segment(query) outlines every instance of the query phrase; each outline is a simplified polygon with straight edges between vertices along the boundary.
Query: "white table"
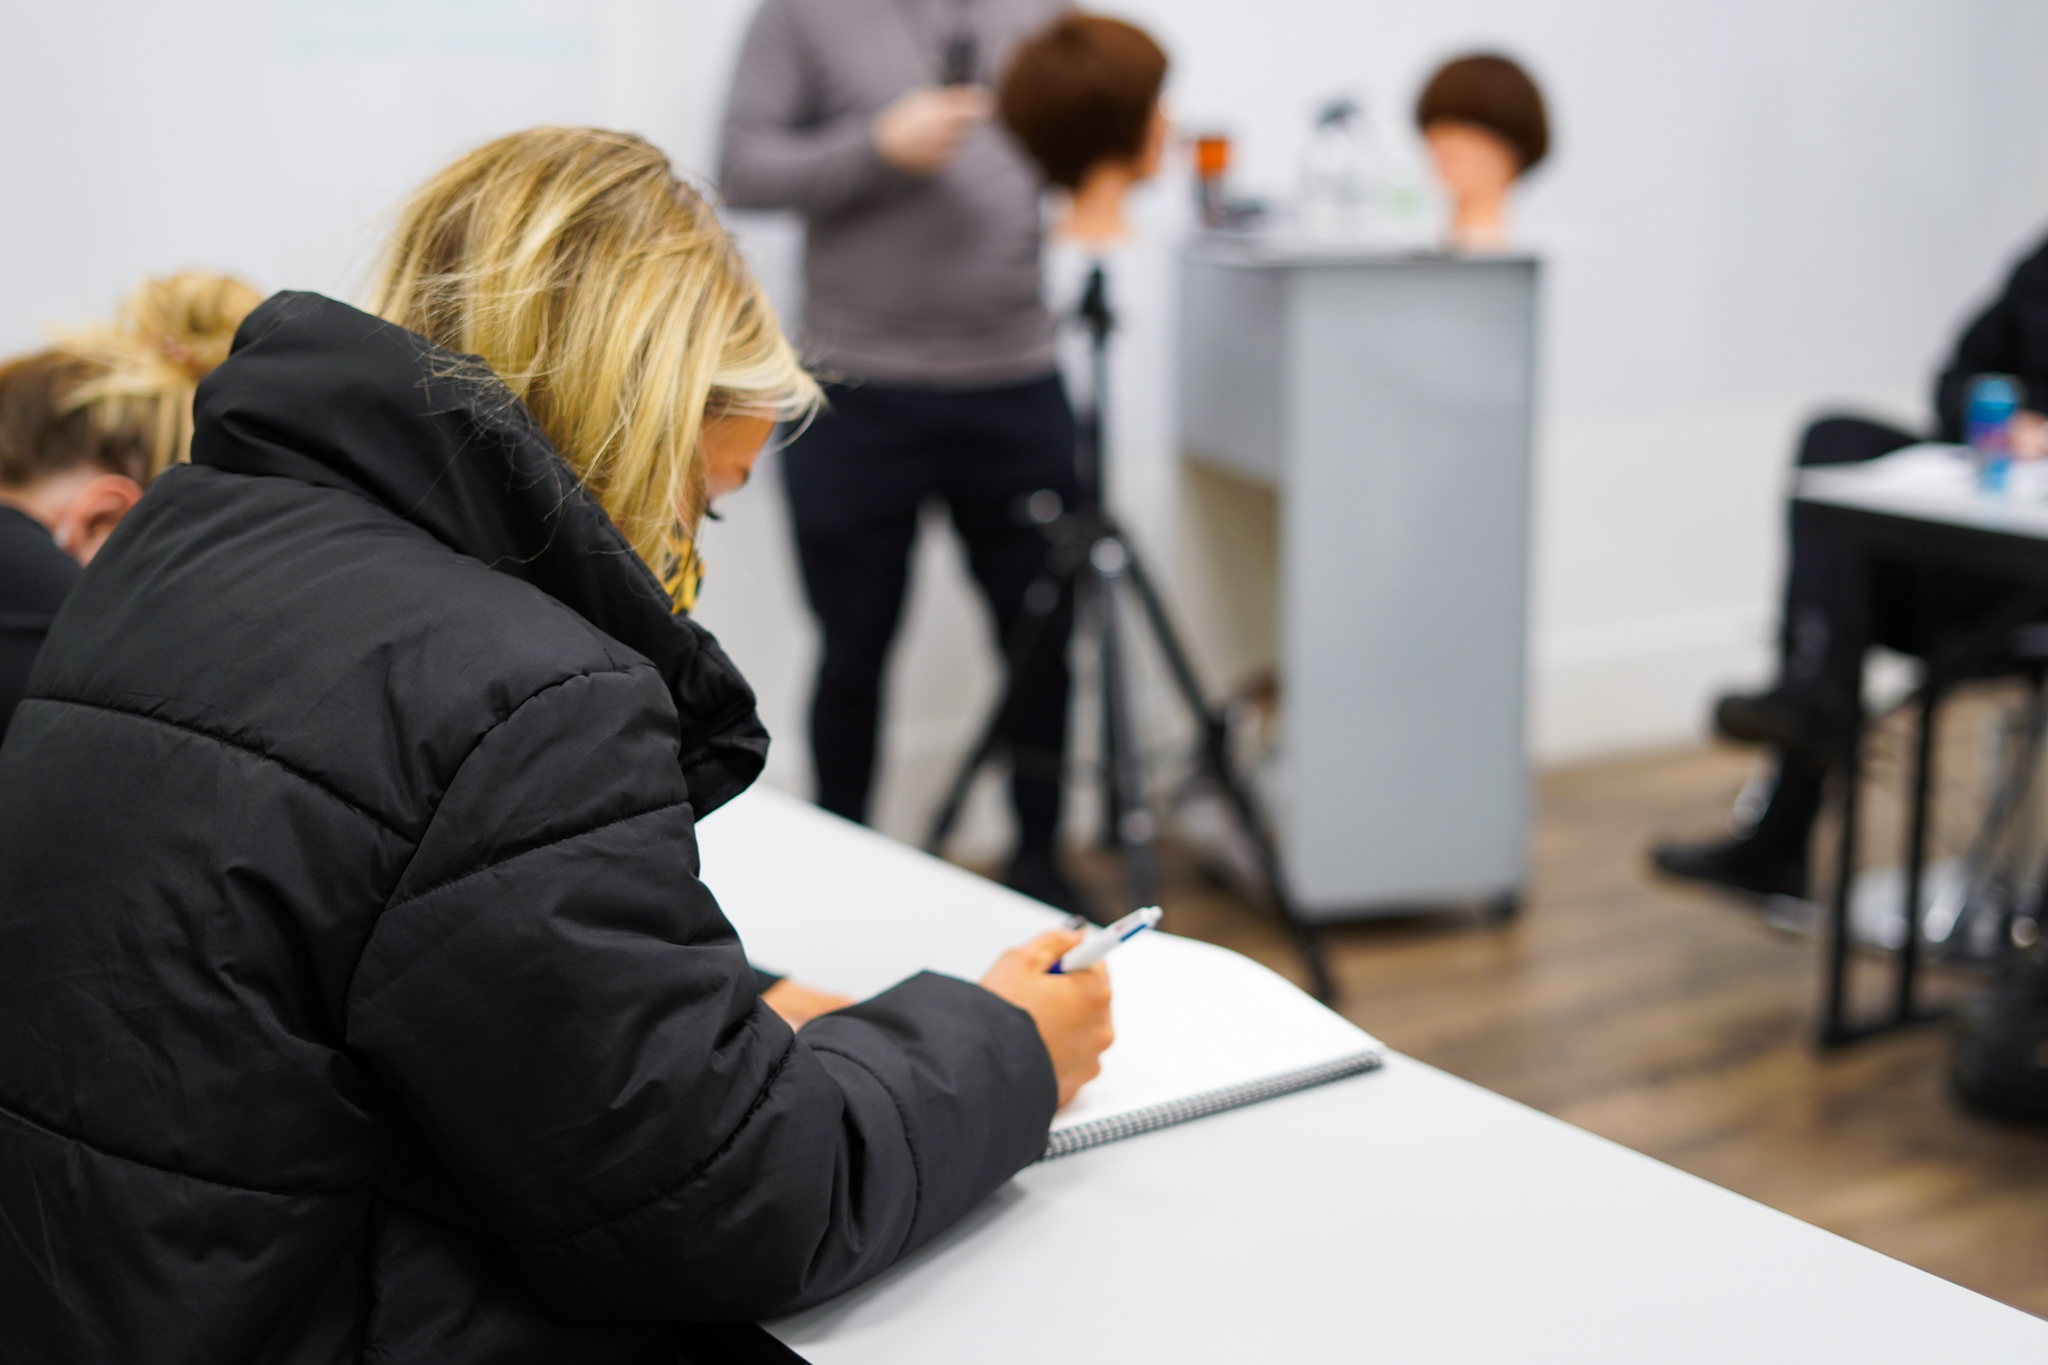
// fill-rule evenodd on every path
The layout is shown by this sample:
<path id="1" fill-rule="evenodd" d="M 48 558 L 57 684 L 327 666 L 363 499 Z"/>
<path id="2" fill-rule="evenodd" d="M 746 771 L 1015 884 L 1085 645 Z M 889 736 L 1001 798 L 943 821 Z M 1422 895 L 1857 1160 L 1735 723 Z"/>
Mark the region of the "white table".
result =
<path id="1" fill-rule="evenodd" d="M 873 1283 L 768 1329 L 816 1365 L 1281 1362 L 1798 1362 L 2048 1362 L 2048 1325 L 1400 1056 L 1383 1071 L 1029 1168 L 960 1225 Z M 841 987 L 872 989 L 904 941 L 929 942 L 934 962 L 971 975 L 1002 945 L 1057 918 L 991 884 L 764 790 L 701 825 L 706 878 L 759 960 Z"/>
<path id="2" fill-rule="evenodd" d="M 2048 490 L 2032 462 L 2016 468 L 2011 492 L 2004 498 L 1985 497 L 1976 490 L 1977 476 L 1966 447 L 1926 442 L 1878 459 L 1847 464 L 1803 468 L 1796 473 L 1794 495 L 1799 501 L 2011 536 L 2048 540 Z"/>

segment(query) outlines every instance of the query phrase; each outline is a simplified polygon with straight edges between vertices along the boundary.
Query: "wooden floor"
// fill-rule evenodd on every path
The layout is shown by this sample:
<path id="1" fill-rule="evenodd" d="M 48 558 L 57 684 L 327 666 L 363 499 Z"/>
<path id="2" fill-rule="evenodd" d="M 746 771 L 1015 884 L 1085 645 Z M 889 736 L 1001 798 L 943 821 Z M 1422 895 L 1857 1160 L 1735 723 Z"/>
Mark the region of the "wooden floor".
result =
<path id="1" fill-rule="evenodd" d="M 1748 757 L 1728 751 L 1696 750 L 1555 772 L 1540 783 L 1529 902 L 1519 921 L 1500 929 L 1451 915 L 1338 929 L 1327 940 L 1343 1012 L 1397 1049 L 1812 1223 L 2030 1312 L 2048 1316 L 2048 1133 L 2004 1128 L 1962 1115 L 1945 1095 L 1945 1035 L 1935 1027 L 1822 1055 L 1809 1043 L 1818 976 L 1816 946 L 1770 929 L 1732 900 L 1652 878 L 1643 852 L 1654 836 L 1713 831 L 1750 768 Z M 1169 857 L 1165 928 L 1228 945 L 1302 980 L 1285 934 L 1262 914 Z M 1114 876 L 1108 864 L 1090 859 L 1088 880 Z M 1952 994 L 1972 983 L 1954 977 L 1936 985 Z"/>

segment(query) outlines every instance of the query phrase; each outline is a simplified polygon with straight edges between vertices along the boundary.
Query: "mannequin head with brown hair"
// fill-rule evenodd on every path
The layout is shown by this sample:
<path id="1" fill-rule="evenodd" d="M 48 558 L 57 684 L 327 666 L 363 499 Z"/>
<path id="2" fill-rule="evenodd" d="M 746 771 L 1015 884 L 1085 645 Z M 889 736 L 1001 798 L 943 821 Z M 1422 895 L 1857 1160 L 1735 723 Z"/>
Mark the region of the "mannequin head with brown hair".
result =
<path id="1" fill-rule="evenodd" d="M 1098 15 L 1070 13 L 1018 45 L 1003 74 L 999 98 L 1000 118 L 1053 185 L 1067 191 L 1071 201 L 1058 233 L 1085 242 L 1107 244 L 1127 236 L 1122 202 L 1130 189 L 1158 172 L 1170 128 L 1159 103 L 1169 61 L 1156 40 L 1135 25 Z"/>
<path id="2" fill-rule="evenodd" d="M 1550 142 L 1549 118 L 1541 92 L 1526 71 L 1510 59 L 1489 53 L 1455 59 L 1438 70 L 1425 88 L 1416 106 L 1416 123 L 1428 143 L 1434 165 L 1452 200 L 1451 244 L 1478 249 L 1500 248 L 1508 243 L 1506 203 L 1514 184 L 1547 156 Z"/>

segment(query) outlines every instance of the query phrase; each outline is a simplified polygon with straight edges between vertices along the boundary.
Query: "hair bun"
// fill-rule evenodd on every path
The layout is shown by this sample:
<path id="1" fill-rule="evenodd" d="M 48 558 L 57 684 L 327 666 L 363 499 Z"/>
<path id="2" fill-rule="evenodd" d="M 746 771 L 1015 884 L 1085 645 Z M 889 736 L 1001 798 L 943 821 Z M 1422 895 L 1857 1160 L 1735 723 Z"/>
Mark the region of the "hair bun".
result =
<path id="1" fill-rule="evenodd" d="M 122 303 L 114 322 L 59 334 L 58 350 L 105 367 L 105 374 L 79 387 L 71 399 L 72 406 L 93 408 L 96 423 L 109 439 L 121 434 L 149 452 L 148 474 L 152 477 L 169 464 L 187 458 L 191 431 L 193 394 L 198 382 L 226 359 L 241 321 L 264 297 L 251 285 L 231 276 L 199 270 L 145 279 Z"/>
<path id="2" fill-rule="evenodd" d="M 112 330 L 127 333 L 132 342 L 148 346 L 195 382 L 225 360 L 241 320 L 262 301 L 261 293 L 235 277 L 205 272 L 189 271 L 145 280 L 124 303 Z"/>

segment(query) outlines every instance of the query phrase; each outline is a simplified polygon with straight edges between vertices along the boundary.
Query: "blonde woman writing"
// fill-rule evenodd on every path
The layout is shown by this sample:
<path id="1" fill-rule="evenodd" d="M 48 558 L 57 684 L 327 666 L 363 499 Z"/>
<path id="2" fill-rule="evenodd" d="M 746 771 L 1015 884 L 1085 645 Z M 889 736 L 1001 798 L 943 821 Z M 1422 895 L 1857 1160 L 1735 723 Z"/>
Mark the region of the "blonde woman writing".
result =
<path id="1" fill-rule="evenodd" d="M 200 389 L 191 465 L 161 477 L 78 586 L 0 755 L 0 1037 L 1 1337 L 25 1361 L 674 1362 L 678 1323 L 752 1318 L 811 1304 L 876 1273 L 947 1226 L 1041 1150 L 1054 1107 L 1094 1073 L 1109 1036 L 1107 981 L 1043 974 L 1076 935 L 1049 935 L 1006 956 L 979 985 L 928 975 L 793 1030 L 761 1000 L 737 939 L 696 874 L 693 822 L 753 780 L 767 745 L 746 686 L 707 633 L 673 610 L 706 502 L 742 479 L 769 421 L 802 413 L 815 393 L 709 207 L 636 137 L 548 128 L 490 143 L 432 180 L 405 208 L 368 313 L 309 294 L 276 295 L 248 318 L 232 355 Z"/>

